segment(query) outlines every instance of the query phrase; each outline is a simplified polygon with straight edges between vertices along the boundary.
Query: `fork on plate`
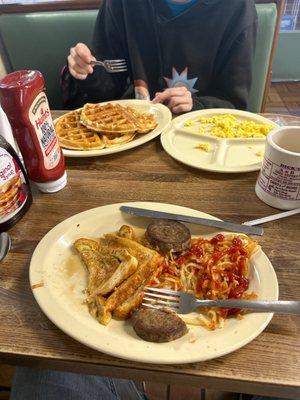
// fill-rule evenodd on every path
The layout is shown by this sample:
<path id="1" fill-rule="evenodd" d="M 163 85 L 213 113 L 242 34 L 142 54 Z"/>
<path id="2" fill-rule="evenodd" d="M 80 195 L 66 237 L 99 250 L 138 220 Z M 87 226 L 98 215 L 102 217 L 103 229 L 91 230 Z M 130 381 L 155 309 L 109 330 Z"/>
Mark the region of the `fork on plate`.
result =
<path id="1" fill-rule="evenodd" d="M 128 68 L 127 67 L 126 60 L 124 59 L 116 59 L 112 60 L 106 60 L 102 61 L 96 60 L 91 61 L 90 65 L 93 66 L 101 66 L 105 68 L 107 72 L 112 73 L 116 73 L 123 72 L 127 71 Z"/>
<path id="2" fill-rule="evenodd" d="M 274 301 L 260 300 L 242 300 L 238 299 L 218 300 L 202 300 L 196 299 L 194 295 L 187 293 L 166 289 L 150 287 L 146 287 L 145 290 L 142 304 L 144 307 L 157 308 L 167 307 L 180 314 L 187 314 L 199 307 L 212 307 L 233 308 L 250 309 L 256 312 L 274 312 L 286 314 L 293 314 L 300 315 L 300 301 L 288 301 L 278 300 Z"/>

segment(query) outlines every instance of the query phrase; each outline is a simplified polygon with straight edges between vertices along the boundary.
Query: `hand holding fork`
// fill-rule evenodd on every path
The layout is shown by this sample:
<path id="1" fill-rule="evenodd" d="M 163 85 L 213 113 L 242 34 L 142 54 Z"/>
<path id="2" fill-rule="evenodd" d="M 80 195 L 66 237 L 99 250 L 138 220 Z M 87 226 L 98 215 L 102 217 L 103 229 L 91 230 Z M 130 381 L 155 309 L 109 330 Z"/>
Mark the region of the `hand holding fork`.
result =
<path id="1" fill-rule="evenodd" d="M 86 79 L 87 75 L 93 73 L 93 67 L 97 65 L 104 67 L 108 73 L 118 73 L 127 71 L 126 61 L 123 59 L 109 60 L 99 61 L 94 58 L 90 50 L 86 45 L 82 43 L 78 43 L 76 46 L 70 49 L 70 53 L 68 57 L 68 64 L 69 70 L 72 76 L 77 79 L 82 80 Z"/>

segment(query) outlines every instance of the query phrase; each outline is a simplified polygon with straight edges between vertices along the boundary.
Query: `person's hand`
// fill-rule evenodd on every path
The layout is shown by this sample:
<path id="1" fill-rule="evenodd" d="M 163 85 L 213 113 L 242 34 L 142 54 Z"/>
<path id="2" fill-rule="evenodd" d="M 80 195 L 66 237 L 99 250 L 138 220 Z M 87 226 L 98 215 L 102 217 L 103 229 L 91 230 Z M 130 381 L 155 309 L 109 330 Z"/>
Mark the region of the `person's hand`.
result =
<path id="1" fill-rule="evenodd" d="M 93 68 L 89 63 L 96 58 L 92 56 L 90 49 L 83 43 L 79 43 L 75 47 L 70 48 L 70 53 L 68 57 L 68 64 L 69 70 L 71 74 L 74 78 L 82 80 L 86 79 L 87 75 L 93 73 Z"/>
<path id="2" fill-rule="evenodd" d="M 169 88 L 161 92 L 156 93 L 152 103 L 163 103 L 174 113 L 178 113 L 191 111 L 193 104 L 191 93 L 186 87 L 182 86 L 182 87 Z"/>

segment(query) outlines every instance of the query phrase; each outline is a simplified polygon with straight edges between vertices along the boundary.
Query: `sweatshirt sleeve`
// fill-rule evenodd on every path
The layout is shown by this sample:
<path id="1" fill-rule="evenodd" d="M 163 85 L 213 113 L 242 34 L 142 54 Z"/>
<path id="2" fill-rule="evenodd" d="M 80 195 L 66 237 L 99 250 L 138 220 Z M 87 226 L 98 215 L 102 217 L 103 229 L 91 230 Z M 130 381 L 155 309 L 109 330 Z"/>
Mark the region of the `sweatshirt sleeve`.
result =
<path id="1" fill-rule="evenodd" d="M 208 108 L 234 108 L 244 110 L 247 108 L 248 101 L 252 80 L 252 68 L 256 41 L 257 23 L 256 21 L 242 31 L 234 41 L 232 45 L 225 54 L 220 54 L 219 61 L 217 58 L 213 85 L 209 91 L 209 95 L 193 96 L 193 110 Z"/>
<path id="2" fill-rule="evenodd" d="M 128 71 L 119 73 L 109 73 L 102 67 L 96 66 L 93 73 L 87 76 L 86 80 L 78 80 L 71 76 L 66 66 L 62 77 L 61 84 L 63 92 L 63 97 L 66 108 L 70 108 L 79 107 L 88 102 L 98 102 L 110 100 L 122 97 L 128 85 Z M 94 30 L 93 43 L 91 51 L 97 60 L 116 59 L 128 59 L 126 49 L 123 40 L 122 27 L 118 19 L 122 10 L 112 5 L 112 1 L 107 0 L 103 2 L 98 14 Z"/>

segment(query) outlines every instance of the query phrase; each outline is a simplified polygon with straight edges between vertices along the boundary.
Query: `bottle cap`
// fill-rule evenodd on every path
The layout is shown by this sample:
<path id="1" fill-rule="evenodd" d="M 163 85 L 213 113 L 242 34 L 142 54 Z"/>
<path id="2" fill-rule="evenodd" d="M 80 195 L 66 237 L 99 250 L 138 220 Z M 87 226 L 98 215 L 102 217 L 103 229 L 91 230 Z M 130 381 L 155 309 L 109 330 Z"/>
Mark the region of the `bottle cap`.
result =
<path id="1" fill-rule="evenodd" d="M 38 188 L 41 191 L 47 193 L 53 193 L 58 191 L 62 189 L 66 186 L 67 180 L 67 175 L 66 171 L 65 171 L 61 178 L 58 179 L 53 181 L 45 182 L 34 182 L 34 183 Z"/>

